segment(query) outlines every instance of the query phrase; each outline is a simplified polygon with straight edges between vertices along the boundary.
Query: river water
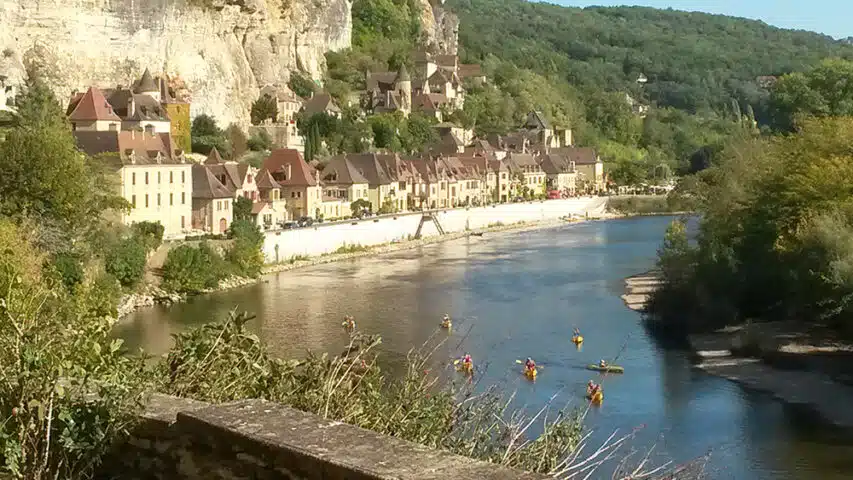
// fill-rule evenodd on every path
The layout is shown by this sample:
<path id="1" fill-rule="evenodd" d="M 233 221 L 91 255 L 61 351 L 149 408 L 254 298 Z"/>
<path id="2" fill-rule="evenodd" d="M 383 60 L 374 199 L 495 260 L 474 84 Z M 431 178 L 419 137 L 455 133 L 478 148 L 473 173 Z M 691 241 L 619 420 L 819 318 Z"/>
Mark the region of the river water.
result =
<path id="1" fill-rule="evenodd" d="M 626 367 L 626 375 L 604 378 L 605 403 L 586 418 L 597 439 L 641 427 L 633 444 L 638 448 L 656 445 L 656 450 L 680 463 L 710 453 L 710 478 L 755 479 L 840 479 L 853 477 L 853 448 L 823 434 L 807 420 L 764 395 L 747 393 L 733 383 L 691 369 L 685 353 L 660 348 L 646 333 L 637 314 L 622 305 L 623 278 L 650 269 L 670 217 L 646 217 L 575 224 L 553 229 L 473 237 L 385 255 L 323 265 L 274 275 L 258 285 L 196 298 L 168 309 L 157 307 L 136 312 L 119 324 L 118 331 L 130 347 L 140 347 L 154 354 L 168 350 L 172 333 L 219 318 L 235 307 L 258 315 L 251 325 L 278 355 L 302 357 L 307 349 L 337 353 L 348 342 L 340 320 L 346 313 L 354 316 L 361 331 L 382 334 L 384 359 L 399 364 L 409 349 L 429 340 L 444 312 L 455 318 L 451 337 L 435 355 L 445 359 L 469 351 L 479 368 L 481 385 L 499 384 L 517 394 L 519 404 L 534 411 L 556 394 L 559 407 L 568 402 L 581 407 L 585 381 L 598 377 L 583 366 L 619 354 L 618 363 Z M 530 356 L 545 367 L 534 384 L 524 380 L 515 361 Z M 580 328 L 586 340 L 580 351 L 569 342 L 573 325 Z"/>

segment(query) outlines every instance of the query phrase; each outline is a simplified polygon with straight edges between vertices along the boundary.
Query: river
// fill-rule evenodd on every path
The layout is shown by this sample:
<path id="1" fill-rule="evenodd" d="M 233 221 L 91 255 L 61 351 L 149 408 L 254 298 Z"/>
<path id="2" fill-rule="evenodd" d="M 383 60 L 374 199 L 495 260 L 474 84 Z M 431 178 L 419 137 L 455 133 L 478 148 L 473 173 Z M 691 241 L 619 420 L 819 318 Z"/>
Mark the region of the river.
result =
<path id="1" fill-rule="evenodd" d="M 454 319 L 454 331 L 436 356 L 448 358 L 466 351 L 483 370 L 481 385 L 499 384 L 516 392 L 520 404 L 535 410 L 557 393 L 560 406 L 570 401 L 579 406 L 585 382 L 597 377 L 582 366 L 619 355 L 618 362 L 626 367 L 626 375 L 605 377 L 605 404 L 586 418 L 598 439 L 617 429 L 623 432 L 642 426 L 634 443 L 638 448 L 656 443 L 656 450 L 677 461 L 686 461 L 710 452 L 710 478 L 755 479 L 840 479 L 853 477 L 853 448 L 821 434 L 805 419 L 764 395 L 748 393 L 732 383 L 691 369 L 685 353 L 660 348 L 646 333 L 638 314 L 626 308 L 618 296 L 623 293 L 625 277 L 650 269 L 670 217 L 648 217 L 583 223 L 551 229 L 473 237 L 380 256 L 323 265 L 269 276 L 266 283 L 198 298 L 169 308 L 154 307 L 131 314 L 117 328 L 129 346 L 160 354 L 169 347 L 171 333 L 221 317 L 235 307 L 258 315 L 251 325 L 278 355 L 302 356 L 307 349 L 338 353 L 348 340 L 339 323 L 346 313 L 354 316 L 360 330 L 383 335 L 383 355 L 396 362 L 435 333 L 441 315 L 448 312 Z M 534 384 L 524 380 L 514 360 L 531 356 L 545 367 Z M 581 351 L 569 342 L 572 327 L 578 325 L 586 339 Z"/>

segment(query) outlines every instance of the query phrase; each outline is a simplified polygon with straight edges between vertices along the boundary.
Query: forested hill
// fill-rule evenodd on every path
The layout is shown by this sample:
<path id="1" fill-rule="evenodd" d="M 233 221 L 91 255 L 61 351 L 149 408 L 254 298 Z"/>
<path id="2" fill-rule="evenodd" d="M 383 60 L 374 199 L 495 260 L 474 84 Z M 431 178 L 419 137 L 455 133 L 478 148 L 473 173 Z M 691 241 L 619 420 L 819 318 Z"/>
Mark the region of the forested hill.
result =
<path id="1" fill-rule="evenodd" d="M 717 111 L 726 110 L 734 97 L 743 104 L 755 105 L 758 115 L 767 93 L 756 84 L 756 77 L 806 70 L 827 57 L 853 58 L 853 45 L 820 34 L 776 28 L 762 22 L 718 15 L 641 7 L 605 7 L 573 8 L 521 0 L 449 0 L 448 5 L 460 16 L 460 41 L 462 57 L 468 61 L 483 61 L 490 55 L 539 73 L 560 77 L 579 87 L 640 93 L 636 79 L 641 72 L 648 77 L 645 96 L 658 104 L 695 112 L 709 107 Z"/>

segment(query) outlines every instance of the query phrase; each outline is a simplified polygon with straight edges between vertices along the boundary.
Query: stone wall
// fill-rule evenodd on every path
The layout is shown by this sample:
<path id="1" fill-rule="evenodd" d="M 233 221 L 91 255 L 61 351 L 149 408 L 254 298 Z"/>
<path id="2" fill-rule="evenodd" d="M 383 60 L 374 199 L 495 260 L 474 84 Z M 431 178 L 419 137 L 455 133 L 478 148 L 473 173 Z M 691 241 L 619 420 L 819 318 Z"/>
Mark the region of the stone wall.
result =
<path id="1" fill-rule="evenodd" d="M 266 231 L 263 250 L 267 262 L 285 261 L 295 257 L 321 255 L 334 252 L 344 245 L 372 246 L 409 239 L 415 235 L 422 216 L 418 213 L 388 215 L 357 221 L 347 221 L 328 224 L 316 224 L 312 227 L 289 230 Z M 587 197 L 574 199 L 554 200 L 443 210 L 435 214 L 446 233 L 480 229 L 497 224 L 511 224 L 521 222 L 532 222 L 552 220 L 571 215 L 596 215 L 604 212 L 606 199 L 598 197 Z M 425 237 L 439 235 L 432 222 L 425 224 L 421 234 Z"/>
<path id="2" fill-rule="evenodd" d="M 210 480 L 263 479 L 325 480 L 329 479 L 366 480 L 370 479 L 419 480 L 424 479 L 487 480 L 509 479 L 542 480 L 550 477 L 518 471 L 428 448 L 262 400 L 248 400 L 216 405 L 171 397 L 155 395 L 143 417 L 143 421 L 127 444 L 119 447 L 113 457 L 107 460 L 97 478 L 121 480 L 164 479 Z"/>

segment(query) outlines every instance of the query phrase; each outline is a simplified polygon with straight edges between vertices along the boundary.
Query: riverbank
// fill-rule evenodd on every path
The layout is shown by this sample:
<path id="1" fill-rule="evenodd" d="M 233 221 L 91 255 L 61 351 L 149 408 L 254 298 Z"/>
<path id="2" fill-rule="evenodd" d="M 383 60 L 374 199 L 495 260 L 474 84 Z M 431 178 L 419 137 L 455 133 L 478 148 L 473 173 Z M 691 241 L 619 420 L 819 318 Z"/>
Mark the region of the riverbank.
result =
<path id="1" fill-rule="evenodd" d="M 342 252 L 295 259 L 284 262 L 269 264 L 264 267 L 262 274 L 259 278 L 232 277 L 220 283 L 219 287 L 201 292 L 203 294 L 218 292 L 246 286 L 265 281 L 264 276 L 318 265 L 418 248 L 427 245 L 455 240 L 471 236 L 484 236 L 488 234 L 519 232 L 558 227 L 568 224 L 594 220 L 600 220 L 623 217 L 621 215 L 604 212 L 587 217 L 572 215 L 561 218 L 538 221 L 524 221 L 508 224 L 498 222 L 485 228 L 461 232 L 456 232 L 413 240 L 408 240 L 367 247 L 343 248 Z M 148 284 L 136 292 L 124 295 L 117 306 L 118 320 L 139 309 L 158 305 L 169 305 L 187 300 L 186 295 L 166 291 L 153 284 Z"/>
<path id="2" fill-rule="evenodd" d="M 736 383 L 746 389 L 765 393 L 786 404 L 799 407 L 816 415 L 826 424 L 847 430 L 853 429 L 853 412 L 848 408 L 853 399 L 853 345 L 835 340 L 830 332 L 819 327 L 806 332 L 802 325 L 789 322 L 777 322 L 736 326 L 705 334 L 689 335 L 687 344 L 697 359 L 694 367 L 707 373 Z M 658 272 L 652 271 L 625 278 L 626 292 L 622 298 L 628 308 L 642 313 L 650 296 L 661 282 Z"/>

